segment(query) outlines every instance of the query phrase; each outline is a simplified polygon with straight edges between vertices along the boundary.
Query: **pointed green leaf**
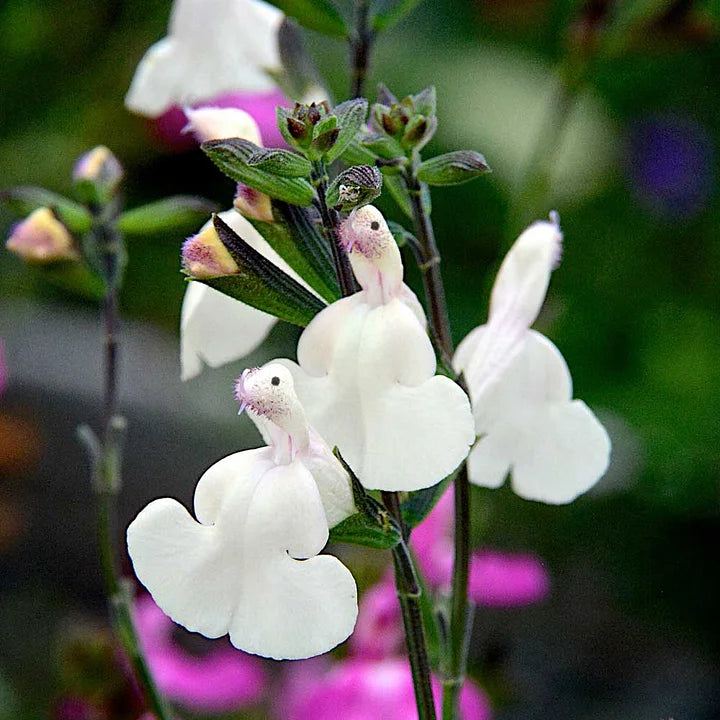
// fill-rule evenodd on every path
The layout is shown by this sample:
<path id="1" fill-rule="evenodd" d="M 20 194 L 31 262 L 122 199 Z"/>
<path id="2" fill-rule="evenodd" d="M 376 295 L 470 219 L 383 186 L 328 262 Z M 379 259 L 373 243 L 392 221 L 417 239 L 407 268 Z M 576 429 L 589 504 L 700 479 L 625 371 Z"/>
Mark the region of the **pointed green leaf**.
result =
<path id="1" fill-rule="evenodd" d="M 362 145 L 383 159 L 392 159 L 405 156 L 405 150 L 395 138 L 383 133 L 372 133 L 364 136 L 361 140 Z"/>
<path id="2" fill-rule="evenodd" d="M 435 186 L 447 186 L 463 184 L 489 172 L 490 168 L 481 154 L 473 151 L 455 151 L 432 158 L 421 163 L 417 169 L 417 178 L 423 182 Z"/>
<path id="3" fill-rule="evenodd" d="M 271 223 L 247 218 L 278 254 L 323 298 L 330 304 L 340 298 L 340 293 L 337 282 L 337 277 L 330 251 L 324 238 L 305 209 L 278 201 L 273 201 L 273 210 L 276 221 Z"/>
<path id="4" fill-rule="evenodd" d="M 221 240 L 232 256 L 239 268 L 238 272 L 234 274 L 199 280 L 216 289 L 247 304 L 288 322 L 305 327 L 315 315 L 325 307 L 324 303 L 255 250 L 238 235 L 219 216 L 213 216 L 214 226 Z"/>
<path id="5" fill-rule="evenodd" d="M 339 159 L 348 166 L 355 165 L 374 165 L 378 156 L 371 150 L 360 143 L 359 139 L 354 139 L 339 156 Z"/>
<path id="6" fill-rule="evenodd" d="M 390 175 L 384 174 L 384 188 L 388 190 L 391 196 L 406 216 L 413 219 L 412 207 L 403 180 L 397 175 Z"/>
<path id="7" fill-rule="evenodd" d="M 209 200 L 194 196 L 177 195 L 162 199 L 125 212 L 118 218 L 117 227 L 124 235 L 143 236 L 163 233 L 172 234 L 193 231 L 206 221 L 209 215 L 219 210 L 217 205 Z"/>
<path id="8" fill-rule="evenodd" d="M 315 195 L 313 188 L 307 180 L 300 178 L 288 178 L 275 175 L 248 164 L 249 158 L 260 148 L 247 140 L 232 138 L 231 139 L 213 140 L 203 143 L 202 148 L 219 169 L 235 181 L 242 182 L 273 198 L 297 205 L 304 206 L 311 204 Z"/>
<path id="9" fill-rule="evenodd" d="M 368 104 L 364 98 L 356 98 L 342 103 L 334 108 L 332 112 L 337 118 L 340 131 L 334 144 L 326 154 L 327 161 L 331 162 L 340 156 L 355 138 L 365 122 L 367 116 Z"/>
<path id="10" fill-rule="evenodd" d="M 294 19 L 303 26 L 307 28 L 329 36 L 342 37 L 347 35 L 347 30 L 345 22 L 335 6 L 328 0 L 269 0 L 271 4 L 282 10 L 285 15 Z"/>
<path id="11" fill-rule="evenodd" d="M 386 8 L 375 14 L 372 21 L 373 28 L 378 31 L 385 31 L 390 29 L 410 13 L 420 1 L 418 0 L 385 0 L 383 4 Z"/>
<path id="12" fill-rule="evenodd" d="M 288 178 L 307 177 L 311 174 L 312 166 L 308 159 L 296 153 L 284 149 L 264 148 L 258 148 L 258 150 L 252 153 L 248 159 L 247 164 L 275 175 Z"/>
<path id="13" fill-rule="evenodd" d="M 23 186 L 14 188 L 0 192 L 0 203 L 6 206 L 14 213 L 21 216 L 28 215 L 38 208 L 47 207 L 52 209 L 71 232 L 80 234 L 88 231 L 93 223 L 89 212 L 81 205 L 68 198 L 40 187 Z"/>
<path id="14" fill-rule="evenodd" d="M 332 450 L 350 477 L 355 505 L 358 512 L 343 521 L 330 530 L 329 542 L 341 542 L 382 549 L 391 549 L 402 541 L 401 531 L 397 523 L 384 506 L 367 493 L 362 484 L 353 471 L 347 464 L 336 447 Z"/>
<path id="15" fill-rule="evenodd" d="M 404 522 L 410 528 L 414 528 L 427 517 L 440 499 L 449 485 L 456 478 L 457 470 L 437 484 L 425 489 L 410 493 L 406 501 L 402 503 L 401 509 Z"/>

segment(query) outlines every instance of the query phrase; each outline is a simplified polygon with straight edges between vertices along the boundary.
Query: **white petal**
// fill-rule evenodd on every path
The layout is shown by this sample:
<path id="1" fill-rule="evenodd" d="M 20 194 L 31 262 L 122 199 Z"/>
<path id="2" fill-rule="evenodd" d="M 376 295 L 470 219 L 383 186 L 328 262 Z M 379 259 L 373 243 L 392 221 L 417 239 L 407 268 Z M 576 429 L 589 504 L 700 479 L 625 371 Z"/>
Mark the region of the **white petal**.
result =
<path id="1" fill-rule="evenodd" d="M 578 400 L 571 401 L 572 389 L 569 371 L 561 353 L 547 338 L 530 330 L 522 343 L 518 354 L 494 381 L 484 386 L 480 395 L 471 388 L 477 433 L 482 436 L 471 453 L 468 468 L 471 482 L 488 487 L 498 487 L 511 468 L 513 490 L 523 498 L 555 504 L 570 502 L 591 487 L 604 473 L 609 462 L 610 442 L 605 430 L 585 404 Z M 471 342 L 481 339 L 484 330 L 479 328 Z"/>
<path id="2" fill-rule="evenodd" d="M 276 34 L 284 16 L 279 10 L 259 0 L 176 0 L 172 12 L 168 36 L 151 47 L 140 62 L 125 100 L 129 110 L 149 116 L 158 116 L 173 105 L 183 106 L 235 91 L 260 91 L 272 89 L 275 85 L 267 72 L 281 68 Z"/>
<path id="3" fill-rule="evenodd" d="M 197 108 L 186 108 L 184 112 L 189 122 L 184 131 L 192 131 L 200 143 L 215 139 L 236 138 L 241 138 L 249 141 L 259 146 L 263 146 L 259 128 L 256 122 L 250 114 L 239 108 L 221 108 L 210 106 L 204 106 Z"/>
<path id="4" fill-rule="evenodd" d="M 347 638 L 352 631 L 357 613 L 356 585 L 348 570 L 334 557 L 317 556 L 329 537 L 324 511 L 314 479 L 300 462 L 267 468 L 264 456 L 256 455 L 260 468 L 239 455 L 224 459 L 220 468 L 211 468 L 202 479 L 207 483 L 196 503 L 206 518 L 214 514 L 214 524 L 199 524 L 175 500 L 161 499 L 149 504 L 128 527 L 128 547 L 137 576 L 150 591 L 157 604 L 178 623 L 212 638 L 228 633 L 233 644 L 241 650 L 278 659 L 304 658 L 326 652 Z"/>
<path id="5" fill-rule="evenodd" d="M 305 330 L 298 346 L 299 367 L 288 364 L 294 372 L 296 390 L 311 423 L 330 445 L 336 445 L 367 488 L 393 490 L 415 490 L 435 484 L 452 472 L 464 458 L 475 436 L 468 399 L 459 387 L 447 378 L 435 376 L 435 356 L 429 339 L 412 310 L 398 298 L 373 309 L 363 303 L 362 293 L 335 303 L 320 313 Z"/>
<path id="6" fill-rule="evenodd" d="M 260 345 L 276 321 L 275 317 L 244 304 L 200 282 L 190 282 L 186 290 L 181 315 L 181 357 L 182 379 L 186 380 L 200 374 L 204 363 L 214 368 L 246 356 Z"/>
<path id="7" fill-rule="evenodd" d="M 556 224 L 549 222 L 536 222 L 523 232 L 506 255 L 500 268 L 492 291 L 489 318 L 481 335 L 475 330 L 460 344 L 455 360 L 455 366 L 463 371 L 467 381 L 473 388 L 474 392 L 480 393 L 517 355 L 526 332 L 535 321 L 543 303 L 552 270 L 559 260 L 562 244 L 562 235 Z"/>

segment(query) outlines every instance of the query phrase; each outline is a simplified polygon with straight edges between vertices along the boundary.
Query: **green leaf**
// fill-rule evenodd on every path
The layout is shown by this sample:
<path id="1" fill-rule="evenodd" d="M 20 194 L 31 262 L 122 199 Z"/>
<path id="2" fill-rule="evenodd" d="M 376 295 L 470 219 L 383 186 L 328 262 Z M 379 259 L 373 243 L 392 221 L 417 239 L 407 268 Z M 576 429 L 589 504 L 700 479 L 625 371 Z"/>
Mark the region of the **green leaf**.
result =
<path id="1" fill-rule="evenodd" d="M 420 181 L 435 186 L 449 186 L 463 184 L 491 171 L 482 154 L 472 151 L 455 151 L 437 156 L 421 163 L 417 169 L 417 176 Z"/>
<path id="2" fill-rule="evenodd" d="M 89 212 L 81 205 L 68 198 L 40 187 L 23 186 L 14 188 L 0 192 L 0 202 L 7 207 L 14 213 L 23 216 L 28 215 L 38 208 L 46 207 L 51 208 L 71 232 L 81 234 L 88 231 L 93 223 Z"/>
<path id="3" fill-rule="evenodd" d="M 374 133 L 367 135 L 361 139 L 362 145 L 383 159 L 392 159 L 405 156 L 405 150 L 395 138 L 383 133 Z"/>
<path id="4" fill-rule="evenodd" d="M 388 227 L 399 248 L 408 245 L 414 247 L 418 247 L 418 242 L 415 236 L 406 229 L 399 223 L 392 221 L 387 221 Z"/>
<path id="5" fill-rule="evenodd" d="M 178 195 L 165 198 L 127 211 L 118 218 L 116 228 L 124 234 L 136 236 L 144 236 L 164 233 L 173 234 L 180 232 L 192 231 L 207 220 L 209 215 L 218 210 L 218 206 L 211 201 L 195 196 Z"/>
<path id="6" fill-rule="evenodd" d="M 320 233 L 305 209 L 278 201 L 273 201 L 273 208 L 276 221 L 271 223 L 247 218 L 270 245 L 311 287 L 329 303 L 336 301 L 340 296 L 336 273 L 330 251 L 324 238 Z"/>
<path id="7" fill-rule="evenodd" d="M 344 20 L 334 5 L 328 0 L 269 0 L 271 4 L 282 10 L 285 15 L 294 19 L 303 26 L 307 28 L 329 36 L 342 37 L 347 35 L 347 29 Z"/>
<path id="8" fill-rule="evenodd" d="M 385 31 L 390 29 L 411 12 L 419 2 L 419 0 L 396 0 L 385 10 L 375 14 L 372 21 L 373 28 L 377 31 Z"/>
<path id="9" fill-rule="evenodd" d="M 284 149 L 260 148 L 248 157 L 248 165 L 278 176 L 290 178 L 307 177 L 311 174 L 312 165 L 308 159 L 296 153 Z"/>
<path id="10" fill-rule="evenodd" d="M 456 478 L 457 470 L 435 485 L 425 489 L 410 493 L 406 501 L 402 503 L 401 507 L 403 520 L 409 528 L 414 528 L 427 517 L 440 499 L 449 485 Z"/>
<path id="11" fill-rule="evenodd" d="M 221 240 L 232 256 L 239 268 L 238 272 L 233 274 L 198 280 L 236 299 L 288 322 L 305 327 L 315 315 L 325 307 L 324 303 L 255 250 L 230 228 L 217 214 L 213 219 L 215 228 Z"/>
<path id="12" fill-rule="evenodd" d="M 347 165 L 374 165 L 378 156 L 368 148 L 363 146 L 358 139 L 351 141 L 342 153 L 338 156 L 341 161 Z"/>
<path id="13" fill-rule="evenodd" d="M 337 118 L 340 131 L 334 144 L 326 154 L 327 161 L 331 162 L 339 157 L 356 137 L 365 122 L 367 116 L 368 104 L 364 98 L 356 98 L 342 103 L 334 108 L 332 112 Z"/>
<path id="14" fill-rule="evenodd" d="M 341 542 L 382 549 L 391 549 L 402 541 L 401 531 L 397 523 L 382 505 L 366 492 L 362 484 L 353 471 L 345 461 L 336 446 L 333 452 L 343 466 L 350 478 L 352 486 L 354 501 L 358 512 L 344 520 L 330 530 L 329 542 Z"/>
<path id="15" fill-rule="evenodd" d="M 412 219 L 413 217 L 412 207 L 403 180 L 398 175 L 390 175 L 384 174 L 384 188 L 388 190 L 391 196 L 406 216 Z"/>
<path id="16" fill-rule="evenodd" d="M 218 167 L 223 172 L 237 182 L 242 182 L 273 198 L 297 205 L 304 206 L 311 204 L 315 195 L 313 187 L 305 179 L 280 177 L 248 164 L 249 158 L 260 148 L 247 140 L 232 138 L 231 139 L 213 140 L 203 143 L 202 149 Z"/>

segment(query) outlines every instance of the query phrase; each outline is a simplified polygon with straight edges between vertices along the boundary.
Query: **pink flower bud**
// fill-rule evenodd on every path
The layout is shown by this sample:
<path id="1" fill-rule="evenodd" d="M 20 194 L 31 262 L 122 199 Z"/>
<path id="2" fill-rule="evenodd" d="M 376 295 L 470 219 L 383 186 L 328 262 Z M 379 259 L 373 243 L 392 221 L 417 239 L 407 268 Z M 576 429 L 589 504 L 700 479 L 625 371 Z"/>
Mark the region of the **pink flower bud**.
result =
<path id="1" fill-rule="evenodd" d="M 265 222 L 274 222 L 270 198 L 262 192 L 241 183 L 237 185 L 237 194 L 234 200 L 234 207 L 244 216 L 253 219 Z"/>
<path id="2" fill-rule="evenodd" d="M 237 273 L 239 268 L 228 251 L 222 243 L 213 225 L 209 223 L 201 232 L 187 239 L 182 248 L 182 262 L 184 271 L 191 277 L 201 279 Z"/>
<path id="3" fill-rule="evenodd" d="M 47 263 L 65 260 L 76 260 L 79 256 L 73 238 L 65 226 L 60 222 L 49 208 L 39 208 L 14 228 L 6 244 L 7 249 L 15 253 L 28 262 Z"/>
<path id="4" fill-rule="evenodd" d="M 122 180 L 124 173 L 122 166 L 113 153 L 106 146 L 98 146 L 80 156 L 75 164 L 72 177 L 75 183 L 87 182 L 101 186 L 108 192 L 112 192 Z"/>

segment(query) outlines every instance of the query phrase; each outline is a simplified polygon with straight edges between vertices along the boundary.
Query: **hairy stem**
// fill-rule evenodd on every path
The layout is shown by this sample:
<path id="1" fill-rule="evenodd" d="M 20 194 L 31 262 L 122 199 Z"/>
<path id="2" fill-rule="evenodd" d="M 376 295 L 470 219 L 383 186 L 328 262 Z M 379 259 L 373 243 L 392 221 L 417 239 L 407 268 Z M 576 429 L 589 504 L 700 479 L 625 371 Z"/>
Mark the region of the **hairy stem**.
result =
<path id="1" fill-rule="evenodd" d="M 392 551 L 395 575 L 396 589 L 402 613 L 406 642 L 418 712 L 418 720 L 436 720 L 436 715 L 431 683 L 430 667 L 420 602 L 421 591 L 407 543 L 407 530 L 402 521 L 399 501 L 397 493 L 383 491 L 382 496 L 387 508 L 401 527 L 403 534 L 403 539 Z"/>
<path id="2" fill-rule="evenodd" d="M 104 329 L 104 362 L 103 429 L 102 440 L 89 438 L 91 431 L 85 427 L 82 431 L 90 452 L 97 503 L 97 526 L 100 562 L 114 628 L 142 690 L 148 707 L 158 720 L 170 720 L 170 715 L 155 685 L 140 647 L 132 615 L 132 592 L 121 578 L 113 548 L 114 544 L 116 517 L 115 501 L 120 487 L 121 436 L 124 429 L 124 421 L 117 414 L 118 327 L 119 323 L 117 284 L 110 279 L 116 276 L 120 238 L 109 228 L 101 225 L 98 229 L 97 240 L 102 253 L 106 288 L 103 303 Z"/>
<path id="3" fill-rule="evenodd" d="M 328 179 L 324 164 L 320 162 L 315 164 L 314 172 L 317 195 L 317 205 L 321 218 L 327 242 L 330 246 L 336 270 L 340 290 L 343 297 L 353 294 L 357 290 L 347 255 L 341 247 L 338 234 L 339 217 L 336 211 L 328 207 L 326 197 Z"/>
<path id="4" fill-rule="evenodd" d="M 368 71 L 370 55 L 374 35 L 369 25 L 369 0 L 356 0 L 355 17 L 355 31 L 351 38 L 352 62 L 351 98 L 363 97 Z"/>
<path id="5" fill-rule="evenodd" d="M 435 240 L 434 231 L 431 220 L 423 205 L 422 199 L 423 189 L 422 183 L 416 177 L 414 167 L 405 170 L 404 180 L 411 204 L 413 215 L 413 221 L 420 252 L 419 267 L 421 271 L 425 295 L 428 308 L 430 332 L 441 359 L 448 369 L 452 368 L 453 345 L 449 319 L 440 267 L 440 256 Z"/>

